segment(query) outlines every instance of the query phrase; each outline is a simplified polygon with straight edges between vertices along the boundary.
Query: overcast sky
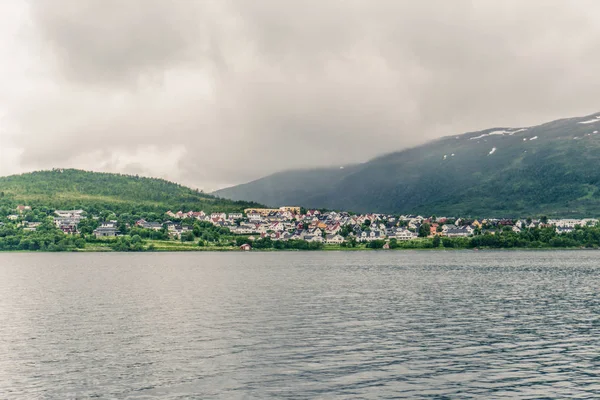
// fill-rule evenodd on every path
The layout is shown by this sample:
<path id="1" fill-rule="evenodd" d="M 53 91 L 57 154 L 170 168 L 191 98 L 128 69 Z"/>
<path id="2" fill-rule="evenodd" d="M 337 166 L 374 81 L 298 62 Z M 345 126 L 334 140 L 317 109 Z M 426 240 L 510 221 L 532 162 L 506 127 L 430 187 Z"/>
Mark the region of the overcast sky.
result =
<path id="1" fill-rule="evenodd" d="M 295 1 L 277 0 L 43 0 L 36 1 L 0 0 L 0 175 L 56 167 L 68 167 L 159 176 L 208 190 L 244 182 L 284 169 L 363 162 L 379 154 L 422 143 L 433 138 L 497 126 L 523 127 L 562 117 L 585 115 L 600 111 L 600 0 L 474 0 L 470 1 L 336 0 Z"/>

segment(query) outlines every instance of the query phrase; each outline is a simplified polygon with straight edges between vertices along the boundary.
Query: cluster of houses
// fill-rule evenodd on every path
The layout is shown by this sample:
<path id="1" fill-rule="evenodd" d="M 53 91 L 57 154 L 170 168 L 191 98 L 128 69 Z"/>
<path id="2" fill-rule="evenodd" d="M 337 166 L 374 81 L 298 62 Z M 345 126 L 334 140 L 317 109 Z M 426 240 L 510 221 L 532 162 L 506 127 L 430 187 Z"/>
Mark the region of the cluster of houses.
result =
<path id="1" fill-rule="evenodd" d="M 84 217 L 84 210 L 57 210 L 53 213 L 56 215 L 54 218 L 55 225 L 65 233 L 68 234 L 73 234 L 78 233 L 78 226 L 80 222 Z"/>
<path id="2" fill-rule="evenodd" d="M 143 219 L 136 221 L 135 226 L 143 229 L 147 229 L 157 231 L 161 231 L 164 227 L 172 238 L 179 239 L 184 234 L 192 230 L 189 225 L 185 225 L 171 221 L 167 221 L 162 223 L 158 222 L 148 222 Z"/>
<path id="3" fill-rule="evenodd" d="M 418 238 L 421 231 L 421 236 L 462 237 L 469 237 L 477 232 L 494 234 L 498 229 L 509 229 L 517 233 L 523 229 L 554 225 L 559 233 L 571 232 L 576 226 L 595 225 L 599 220 L 591 219 L 566 219 L 542 221 L 537 220 L 484 219 L 478 220 L 426 217 L 415 215 L 398 216 L 382 214 L 369 214 L 357 215 L 345 212 L 310 210 L 302 213 L 300 207 L 282 207 L 278 209 L 261 209 L 257 208 L 247 209 L 242 213 L 224 213 L 220 212 L 207 214 L 201 211 L 177 212 L 168 211 L 165 216 L 168 220 L 164 222 L 149 222 L 141 220 L 136 223 L 141 228 L 159 230 L 164 227 L 176 238 L 190 229 L 184 222 L 191 220 L 205 221 L 219 227 L 226 228 L 233 234 L 250 236 L 250 239 L 269 238 L 275 241 L 300 240 L 330 244 L 340 244 L 352 239 L 358 242 L 368 242 L 376 240 L 389 240 L 406 241 Z M 423 236 L 423 224 L 429 227 Z M 180 221 L 179 223 L 170 220 Z"/>
<path id="4" fill-rule="evenodd" d="M 202 211 L 176 212 L 168 211 L 161 221 L 148 221 L 141 219 L 134 223 L 136 227 L 158 231 L 165 229 L 171 237 L 178 238 L 190 231 L 193 221 L 204 221 L 219 227 L 226 228 L 233 234 L 250 236 L 250 239 L 269 238 L 275 241 L 300 240 L 330 244 L 341 244 L 348 240 L 354 240 L 358 242 L 368 242 L 376 240 L 389 240 L 406 241 L 415 239 L 419 236 L 468 237 L 476 233 L 494 233 L 501 229 L 519 232 L 523 229 L 545 226 L 554 226 L 558 233 L 570 232 L 578 226 L 597 225 L 598 219 L 566 219 L 534 220 L 488 219 L 474 220 L 458 218 L 434 217 L 426 217 L 415 215 L 406 215 L 398 216 L 382 214 L 369 214 L 357 215 L 345 212 L 310 210 L 304 212 L 298 207 L 282 207 L 277 209 L 255 208 L 247 209 L 243 212 L 227 213 L 222 212 L 206 213 Z M 57 227 L 67 234 L 78 233 L 78 225 L 85 216 L 84 210 L 55 210 L 54 221 Z M 113 237 L 118 235 L 117 221 L 109 221 L 101 223 L 93 233 L 98 237 Z M 32 210 L 27 206 L 19 206 L 16 210 L 16 214 L 7 216 L 8 221 L 19 221 L 21 214 Z M 35 230 L 40 223 L 22 222 L 24 229 Z"/>

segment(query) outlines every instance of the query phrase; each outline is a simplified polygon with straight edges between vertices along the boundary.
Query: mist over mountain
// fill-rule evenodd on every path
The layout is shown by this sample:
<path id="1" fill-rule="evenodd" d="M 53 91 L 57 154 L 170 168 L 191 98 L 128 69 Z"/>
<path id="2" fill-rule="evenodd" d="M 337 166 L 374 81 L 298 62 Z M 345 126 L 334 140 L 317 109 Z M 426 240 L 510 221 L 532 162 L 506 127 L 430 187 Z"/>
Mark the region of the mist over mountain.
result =
<path id="1" fill-rule="evenodd" d="M 361 212 L 412 213 L 446 215 L 497 216 L 515 217 L 540 214 L 568 216 L 600 214 L 600 113 L 582 117 L 562 119 L 531 127 L 498 127 L 439 139 L 420 146 L 380 156 L 365 163 L 341 167 L 286 171 L 277 173 L 251 182 L 213 192 L 218 196 L 235 200 L 254 201 L 272 206 L 289 205 L 346 210 Z"/>
<path id="2" fill-rule="evenodd" d="M 25 0 L 0 3 L 0 176 L 58 167 L 164 178 L 207 191 L 248 182 L 277 171 L 364 162 L 385 153 L 410 148 L 444 136 L 499 125 L 526 126 L 567 116 L 596 112 L 600 64 L 600 2 L 593 0 L 517 0 L 323 1 L 287 2 L 279 0 L 171 1 L 149 0 Z"/>

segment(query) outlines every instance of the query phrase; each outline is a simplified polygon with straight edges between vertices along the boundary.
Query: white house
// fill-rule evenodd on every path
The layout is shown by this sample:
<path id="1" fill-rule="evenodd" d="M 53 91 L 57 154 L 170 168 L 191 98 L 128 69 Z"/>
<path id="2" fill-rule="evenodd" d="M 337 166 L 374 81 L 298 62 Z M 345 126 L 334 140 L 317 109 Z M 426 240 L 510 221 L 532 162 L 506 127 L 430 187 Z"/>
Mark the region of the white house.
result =
<path id="1" fill-rule="evenodd" d="M 95 238 L 108 237 L 115 237 L 117 234 L 116 228 L 114 226 L 112 227 L 106 226 L 102 226 L 93 231 L 93 234 L 97 237 Z"/>
<path id="2" fill-rule="evenodd" d="M 56 210 L 55 213 L 58 217 L 67 218 L 82 218 L 83 210 Z"/>
<path id="3" fill-rule="evenodd" d="M 247 216 L 248 220 L 254 222 L 258 222 L 262 220 L 262 217 L 260 213 L 248 213 Z"/>
<path id="4" fill-rule="evenodd" d="M 309 231 L 309 234 L 315 236 L 322 236 L 323 234 L 323 233 L 320 228 L 316 228 L 314 229 Z"/>
<path id="5" fill-rule="evenodd" d="M 266 233 L 270 230 L 269 225 L 264 224 L 260 224 L 256 230 L 259 233 Z"/>
<path id="6" fill-rule="evenodd" d="M 582 220 L 576 219 L 550 219 L 552 220 L 548 220 L 548 224 L 551 225 L 562 228 L 573 228 L 578 225 L 583 226 Z"/>
<path id="7" fill-rule="evenodd" d="M 24 228 L 22 228 L 26 231 L 35 231 L 41 224 L 41 222 L 25 222 L 24 224 Z"/>
<path id="8" fill-rule="evenodd" d="M 324 241 L 323 237 L 321 236 L 315 236 L 309 235 L 304 237 L 304 239 L 308 242 L 314 242 L 323 243 Z"/>
<path id="9" fill-rule="evenodd" d="M 258 232 L 254 225 L 246 224 L 245 225 L 235 226 L 229 228 L 232 233 L 237 234 L 249 234 L 258 233 Z"/>
<path id="10" fill-rule="evenodd" d="M 460 227 L 456 228 L 448 229 L 444 234 L 448 237 L 466 237 L 470 236 L 473 232 L 473 229 L 469 227 Z M 466 229 L 469 228 L 471 229 Z"/>
<path id="11" fill-rule="evenodd" d="M 396 231 L 395 238 L 398 240 L 402 241 L 406 241 L 414 239 L 418 236 L 417 234 L 408 230 L 404 229 L 405 230 L 400 230 Z"/>
<path id="12" fill-rule="evenodd" d="M 574 229 L 575 228 L 569 227 L 557 227 L 556 230 L 558 234 L 571 233 Z"/>
<path id="13" fill-rule="evenodd" d="M 340 244 L 344 242 L 345 240 L 345 238 L 343 236 L 339 235 L 335 234 L 337 235 L 326 235 L 326 236 L 325 240 L 327 244 Z"/>
<path id="14" fill-rule="evenodd" d="M 22 214 L 23 213 L 32 210 L 30 206 L 19 205 L 16 209 L 18 213 Z"/>
<path id="15" fill-rule="evenodd" d="M 360 233 L 361 234 L 357 237 L 357 241 L 362 242 L 368 242 L 381 239 L 384 239 L 384 235 L 380 234 L 382 233 L 378 231 L 364 231 Z"/>

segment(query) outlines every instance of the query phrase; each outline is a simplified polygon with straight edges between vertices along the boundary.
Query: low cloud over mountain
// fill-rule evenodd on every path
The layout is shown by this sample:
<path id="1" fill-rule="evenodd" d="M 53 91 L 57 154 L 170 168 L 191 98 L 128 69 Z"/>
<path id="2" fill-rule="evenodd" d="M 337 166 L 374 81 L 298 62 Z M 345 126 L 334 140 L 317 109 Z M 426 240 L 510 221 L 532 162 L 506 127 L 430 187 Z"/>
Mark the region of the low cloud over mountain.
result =
<path id="1" fill-rule="evenodd" d="M 275 171 L 300 167 L 338 165 L 365 161 L 373 156 L 419 144 L 434 138 L 497 125 L 528 126 L 563 116 L 588 114 L 598 110 L 600 55 L 600 4 L 596 1 L 418 1 L 312 1 L 297 3 L 274 1 L 246 1 L 70 0 L 38 1 L 0 2 L 0 174 L 59 166 L 146 174 L 175 179 L 207 190 L 250 180 Z"/>

